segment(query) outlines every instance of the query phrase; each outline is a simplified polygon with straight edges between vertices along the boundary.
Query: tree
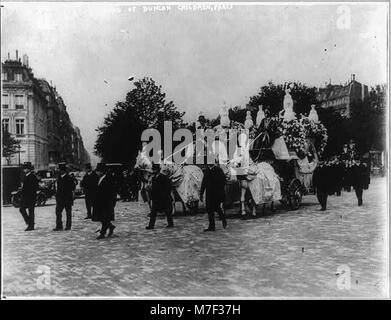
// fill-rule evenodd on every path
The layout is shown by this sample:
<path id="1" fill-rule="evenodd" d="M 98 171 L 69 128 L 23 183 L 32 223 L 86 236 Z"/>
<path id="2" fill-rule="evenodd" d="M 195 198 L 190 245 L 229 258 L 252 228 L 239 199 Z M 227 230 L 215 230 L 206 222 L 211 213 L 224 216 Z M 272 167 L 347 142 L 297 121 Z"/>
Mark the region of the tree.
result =
<path id="1" fill-rule="evenodd" d="M 230 120 L 242 123 L 244 123 L 246 119 L 246 114 L 247 110 L 242 108 L 239 106 L 235 106 L 234 108 L 230 109 L 229 110 L 229 116 Z"/>
<path id="2" fill-rule="evenodd" d="M 370 96 L 362 101 L 356 101 L 352 103 L 351 108 L 351 136 L 356 142 L 359 152 L 365 153 L 373 149 L 381 150 L 385 150 L 386 128 L 386 121 L 385 108 L 379 107 L 373 97 Z"/>
<path id="3" fill-rule="evenodd" d="M 184 125 L 182 118 L 185 112 L 179 112 L 172 101 L 168 102 L 165 101 L 165 95 L 162 91 L 160 86 L 156 85 L 154 80 L 148 78 L 144 78 L 134 83 L 135 88 L 127 93 L 125 101 L 121 102 L 117 102 L 113 109 L 106 117 L 102 126 L 97 128 L 98 136 L 95 146 L 95 153 L 107 162 L 120 162 L 125 164 L 132 165 L 141 147 L 141 135 L 143 131 L 148 128 L 157 128 L 162 134 L 164 121 L 171 121 L 173 126 L 173 131 Z"/>
<path id="4" fill-rule="evenodd" d="M 253 110 L 258 110 L 259 105 L 263 105 L 263 107 L 270 107 L 271 114 L 275 115 L 283 109 L 283 101 L 285 94 L 284 87 L 286 86 L 281 84 L 277 85 L 276 86 L 273 82 L 269 82 L 268 85 L 262 86 L 258 94 L 254 96 L 250 97 L 250 101 L 247 105 Z M 316 87 L 308 87 L 300 82 L 296 82 L 292 84 L 291 94 L 294 104 L 294 111 L 298 114 L 308 114 L 309 111 L 312 104 L 317 104 L 316 96 L 317 92 Z"/>
<path id="5" fill-rule="evenodd" d="M 318 110 L 319 119 L 324 126 L 326 127 L 328 135 L 327 145 L 326 146 L 323 155 L 326 158 L 336 155 L 338 155 L 342 152 L 343 146 L 348 140 L 350 136 L 350 129 L 349 131 L 350 124 L 350 120 L 346 117 L 340 115 L 340 113 L 336 112 L 331 108 L 323 109 L 323 108 Z"/>
<path id="6" fill-rule="evenodd" d="M 20 146 L 20 141 L 16 139 L 13 138 L 8 131 L 3 128 L 2 133 L 3 154 L 3 157 L 5 157 L 8 165 L 11 163 L 11 159 L 12 155 L 18 152 L 19 151 L 17 151 Z"/>

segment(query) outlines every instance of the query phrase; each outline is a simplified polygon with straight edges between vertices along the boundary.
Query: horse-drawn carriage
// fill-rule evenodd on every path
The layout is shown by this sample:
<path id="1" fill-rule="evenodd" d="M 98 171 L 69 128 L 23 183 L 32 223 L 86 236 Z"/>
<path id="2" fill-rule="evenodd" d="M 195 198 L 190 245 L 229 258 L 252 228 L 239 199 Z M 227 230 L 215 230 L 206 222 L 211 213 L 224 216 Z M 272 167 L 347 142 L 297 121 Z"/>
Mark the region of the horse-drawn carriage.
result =
<path id="1" fill-rule="evenodd" d="M 246 214 L 246 203 L 251 209 L 252 214 L 256 215 L 256 206 L 280 201 L 292 210 L 299 209 L 303 196 L 311 191 L 312 174 L 318 162 L 317 152 L 315 145 L 322 151 L 328 138 L 324 127 L 318 120 L 316 112 L 313 105 L 309 117 L 302 116 L 299 121 L 293 111 L 293 102 L 288 89 L 284 99 L 284 108 L 278 117 L 266 117 L 261 107 L 254 126 L 249 110 L 244 124 L 229 120 L 227 107 L 222 110 L 220 125 L 208 129 L 213 129 L 215 138 L 211 145 L 203 140 L 203 146 L 207 149 L 211 147 L 212 150 L 205 150 L 205 154 L 212 153 L 225 173 L 227 178 L 225 207 L 229 207 L 239 200 L 241 204 L 240 209 L 241 214 Z M 176 163 L 168 162 L 162 157 L 160 162 L 163 172 L 169 176 L 173 184 L 172 199 L 181 201 L 184 209 L 198 210 L 199 196 L 203 174 L 204 165 L 185 164 L 189 162 Z M 149 190 L 152 164 L 143 150 L 139 155 L 136 162 L 136 167 L 143 172 L 143 190 Z M 194 141 L 184 147 L 187 157 L 196 158 L 196 142 Z M 227 144 L 233 143 L 233 149 L 228 146 L 229 151 L 236 150 L 228 156 Z M 237 132 L 236 139 L 231 139 L 231 129 Z M 197 120 L 196 129 L 203 129 L 199 122 Z M 225 135 L 226 141 L 220 140 Z"/>

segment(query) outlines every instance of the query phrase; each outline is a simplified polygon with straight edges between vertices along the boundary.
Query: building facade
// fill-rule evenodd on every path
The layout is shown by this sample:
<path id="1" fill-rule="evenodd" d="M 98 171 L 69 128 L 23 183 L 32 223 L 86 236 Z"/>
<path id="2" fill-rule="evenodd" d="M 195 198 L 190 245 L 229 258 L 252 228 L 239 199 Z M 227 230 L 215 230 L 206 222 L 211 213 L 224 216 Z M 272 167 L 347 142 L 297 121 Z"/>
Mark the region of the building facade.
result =
<path id="1" fill-rule="evenodd" d="M 361 101 L 368 97 L 368 86 L 360 83 L 355 80 L 355 76 L 356 75 L 352 74 L 351 79 L 347 84 L 343 85 L 333 85 L 330 83 L 323 88 L 319 88 L 317 98 L 321 108 L 331 108 L 342 115 L 350 118 L 352 110 L 351 109 L 353 102 L 357 101 Z"/>
<path id="2" fill-rule="evenodd" d="M 7 59 L 2 65 L 2 126 L 6 130 L 15 138 L 20 141 L 20 150 L 10 158 L 12 164 L 17 164 L 29 161 L 33 163 L 37 169 L 43 169 L 48 167 L 48 158 L 47 115 L 47 102 L 34 75 L 28 65 L 28 60 L 27 56 L 23 56 L 23 63 L 18 56 L 18 52 L 16 52 L 16 60 Z"/>
<path id="3" fill-rule="evenodd" d="M 16 50 L 16 59 L 10 59 L 9 54 L 7 60 L 2 63 L 2 128 L 10 133 L 12 137 L 20 141 L 20 148 L 17 153 L 13 155 L 8 163 L 7 159 L 2 159 L 3 164 L 17 165 L 26 162 L 31 162 L 37 170 L 47 169 L 56 167 L 59 162 L 64 161 L 72 165 L 73 169 L 80 169 L 89 158 L 88 152 L 85 150 L 79 129 L 73 125 L 63 100 L 55 88 L 44 79 L 36 79 L 28 63 L 28 57 L 24 54 L 22 62 Z"/>

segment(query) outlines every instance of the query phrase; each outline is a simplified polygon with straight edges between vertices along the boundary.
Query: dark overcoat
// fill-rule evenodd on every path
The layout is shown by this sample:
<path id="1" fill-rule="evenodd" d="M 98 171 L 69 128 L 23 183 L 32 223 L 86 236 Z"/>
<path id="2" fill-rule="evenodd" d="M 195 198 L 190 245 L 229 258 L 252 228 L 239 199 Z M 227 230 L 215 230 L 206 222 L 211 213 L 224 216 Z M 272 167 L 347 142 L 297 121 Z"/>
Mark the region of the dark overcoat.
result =
<path id="1" fill-rule="evenodd" d="M 30 174 L 26 175 L 23 180 L 23 185 L 21 191 L 21 207 L 26 207 L 26 208 L 35 206 L 36 202 L 36 194 L 39 189 L 39 185 L 38 180 L 34 174 L 30 173 Z"/>
<path id="2" fill-rule="evenodd" d="M 63 177 L 59 177 L 56 182 L 56 202 L 59 204 L 69 204 L 73 205 L 73 191 L 75 190 L 75 186 L 74 179 L 66 173 Z"/>
<path id="3" fill-rule="evenodd" d="M 370 182 L 370 171 L 368 166 L 364 165 L 364 163 L 360 163 L 351 167 L 352 175 L 352 185 L 355 189 L 356 188 L 368 189 Z"/>
<path id="4" fill-rule="evenodd" d="M 97 175 L 93 170 L 90 174 L 86 173 L 83 178 L 80 184 L 81 188 L 83 188 L 86 197 L 88 197 L 93 201 L 95 198 L 99 179 Z"/>
<path id="5" fill-rule="evenodd" d="M 93 204 L 92 221 L 98 221 L 102 222 L 109 221 L 114 221 L 114 209 L 116 202 L 116 197 L 117 195 L 114 181 L 110 175 L 106 175 L 97 186 L 96 195 Z"/>
<path id="6" fill-rule="evenodd" d="M 205 169 L 200 192 L 201 196 L 205 191 L 206 195 L 205 199 L 206 203 L 206 210 L 215 210 L 219 205 L 225 201 L 225 193 L 226 177 L 222 169 L 217 166 L 215 166 L 211 168 L 208 167 Z"/>
<path id="7" fill-rule="evenodd" d="M 160 173 L 152 178 L 152 182 L 151 195 L 152 205 L 155 210 L 162 212 L 172 212 L 172 200 L 171 196 L 172 184 L 168 176 Z"/>
<path id="8" fill-rule="evenodd" d="M 335 177 L 332 166 L 326 165 L 320 165 L 314 170 L 313 179 L 313 186 L 316 190 L 317 192 L 324 193 L 328 193 L 326 194 L 333 193 L 335 190 L 335 183 L 336 185 Z"/>

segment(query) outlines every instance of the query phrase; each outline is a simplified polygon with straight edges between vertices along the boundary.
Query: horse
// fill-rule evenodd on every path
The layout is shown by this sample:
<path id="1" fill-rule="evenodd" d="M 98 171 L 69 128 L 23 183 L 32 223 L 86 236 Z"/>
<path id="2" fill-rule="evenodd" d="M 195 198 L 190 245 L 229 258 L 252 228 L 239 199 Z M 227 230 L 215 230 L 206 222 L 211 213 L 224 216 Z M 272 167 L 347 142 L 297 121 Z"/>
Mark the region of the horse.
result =
<path id="1" fill-rule="evenodd" d="M 168 161 L 164 161 L 161 165 L 161 172 L 169 177 L 173 185 L 171 192 L 171 199 L 173 206 L 173 214 L 176 213 L 175 203 L 177 201 L 181 202 L 183 211 L 185 214 L 187 212 L 187 208 L 194 211 L 198 211 L 199 195 L 203 175 L 202 170 L 198 166 L 177 164 Z M 150 196 L 152 181 L 152 163 L 141 151 L 136 160 L 135 170 L 140 171 L 142 196 L 145 202 L 148 202 L 149 207 L 151 208 L 151 194 Z"/>
<path id="2" fill-rule="evenodd" d="M 240 142 L 241 148 L 236 148 L 233 158 L 229 163 L 231 176 L 236 176 L 241 191 L 240 200 L 240 209 L 239 214 L 243 217 L 247 214 L 246 209 L 246 202 L 251 210 L 251 216 L 256 217 L 257 204 L 263 204 L 262 214 L 264 214 L 267 203 L 270 203 L 272 212 L 274 212 L 274 201 L 281 199 L 281 190 L 279 180 L 272 166 L 265 162 L 254 163 L 251 158 L 249 150 L 251 145 L 253 142 L 250 140 L 244 140 L 248 137 L 243 137 Z"/>

